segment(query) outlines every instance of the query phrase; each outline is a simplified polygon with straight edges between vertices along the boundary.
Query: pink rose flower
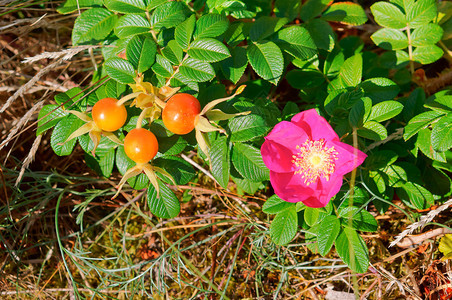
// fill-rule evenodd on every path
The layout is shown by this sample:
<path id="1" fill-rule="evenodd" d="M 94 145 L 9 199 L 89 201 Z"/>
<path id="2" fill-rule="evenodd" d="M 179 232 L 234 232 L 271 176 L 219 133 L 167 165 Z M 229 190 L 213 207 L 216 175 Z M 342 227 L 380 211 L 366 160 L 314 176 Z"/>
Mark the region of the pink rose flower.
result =
<path id="1" fill-rule="evenodd" d="M 288 202 L 301 202 L 310 207 L 325 207 L 331 198 L 339 192 L 343 182 L 343 176 L 362 164 L 367 155 L 355 148 L 340 141 L 337 134 L 323 117 L 319 116 L 314 108 L 306 111 L 299 113 L 292 118 L 291 122 L 285 121 L 279 122 L 266 137 L 261 149 L 261 153 L 265 164 L 270 170 L 270 180 L 276 194 L 282 199 Z"/>

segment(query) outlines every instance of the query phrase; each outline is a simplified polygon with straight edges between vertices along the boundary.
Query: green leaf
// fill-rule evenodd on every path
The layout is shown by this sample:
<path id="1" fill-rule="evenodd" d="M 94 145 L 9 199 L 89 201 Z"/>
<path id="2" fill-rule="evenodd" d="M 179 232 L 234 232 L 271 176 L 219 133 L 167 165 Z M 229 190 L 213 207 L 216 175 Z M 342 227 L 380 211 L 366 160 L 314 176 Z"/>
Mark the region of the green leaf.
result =
<path id="1" fill-rule="evenodd" d="M 362 97 L 364 98 L 359 99 L 352 107 L 350 111 L 349 118 L 350 125 L 357 128 L 362 126 L 365 121 L 367 121 L 368 117 L 370 114 L 372 106 L 372 101 L 371 99 L 367 97 Z"/>
<path id="2" fill-rule="evenodd" d="M 330 77 L 335 77 L 337 76 L 341 66 L 342 66 L 345 60 L 345 56 L 343 51 L 339 47 L 335 47 L 327 56 L 324 64 L 323 71 L 324 74 Z"/>
<path id="3" fill-rule="evenodd" d="M 427 103 L 424 106 L 433 110 L 446 113 L 451 113 L 452 111 L 452 95 L 441 95 L 437 96 L 435 93 L 435 95 L 428 99 Z"/>
<path id="4" fill-rule="evenodd" d="M 175 32 L 175 39 L 181 48 L 185 50 L 188 49 L 195 27 L 196 18 L 194 14 L 187 19 L 176 27 Z"/>
<path id="5" fill-rule="evenodd" d="M 269 128 L 266 123 L 263 117 L 259 115 L 255 114 L 246 115 L 235 117 L 229 120 L 228 125 L 231 132 L 231 142 L 241 142 L 250 141 L 257 138 L 263 136 L 267 132 Z"/>
<path id="6" fill-rule="evenodd" d="M 249 34 L 250 38 L 253 42 L 261 41 L 273 34 L 281 28 L 287 21 L 287 19 L 283 19 L 267 16 L 262 16 L 255 21 L 251 26 Z"/>
<path id="7" fill-rule="evenodd" d="M 341 227 L 339 219 L 335 216 L 331 215 L 325 218 L 320 224 L 321 230 L 318 230 L 317 234 L 318 248 L 320 255 L 325 256 L 329 252 L 337 238 L 340 232 Z"/>
<path id="8" fill-rule="evenodd" d="M 281 46 L 286 52 L 299 59 L 306 60 L 314 56 L 317 52 L 317 48 L 307 29 L 299 26 L 291 26 L 281 30 L 277 32 L 277 41 L 282 42 Z"/>
<path id="9" fill-rule="evenodd" d="M 159 54 L 157 54 L 156 57 L 156 61 L 154 65 L 152 67 L 153 72 L 165 78 L 167 78 L 171 76 L 173 71 L 173 68 L 170 61 L 166 58 Z"/>
<path id="10" fill-rule="evenodd" d="M 123 146 L 119 146 L 116 152 L 116 166 L 121 175 L 125 174 L 127 170 L 135 166 L 137 164 L 129 158 L 125 153 Z M 133 189 L 140 190 L 148 187 L 149 183 L 149 180 L 146 175 L 143 173 L 139 175 L 126 180 Z"/>
<path id="11" fill-rule="evenodd" d="M 153 163 L 154 166 L 159 167 L 167 171 L 173 178 L 177 185 L 182 185 L 187 184 L 195 175 L 193 168 L 190 163 L 187 162 L 183 159 L 175 156 L 171 156 L 167 155 L 169 156 L 160 157 L 154 160 Z M 163 181 L 162 175 L 165 179 L 165 182 L 172 184 L 171 180 L 166 178 L 162 173 L 160 177 Z"/>
<path id="12" fill-rule="evenodd" d="M 105 89 L 105 97 L 109 97 L 116 98 L 121 98 L 122 95 L 126 92 L 127 86 L 116 81 L 112 80 L 110 80 L 104 85 Z M 100 97 L 100 98 L 104 98 L 104 97 Z"/>
<path id="13" fill-rule="evenodd" d="M 292 20 L 296 18 L 300 10 L 301 4 L 301 2 L 297 0 L 276 0 L 274 7 L 275 5 L 274 11 L 276 16 L 280 18 L 287 18 L 290 20 Z"/>
<path id="14" fill-rule="evenodd" d="M 372 107 L 371 113 L 368 119 L 373 121 L 380 122 L 385 121 L 394 117 L 398 115 L 403 109 L 403 105 L 400 103 L 396 101 L 385 101 L 377 104 Z"/>
<path id="15" fill-rule="evenodd" d="M 200 38 L 191 43 L 187 53 L 192 57 L 201 61 L 208 62 L 215 62 L 223 60 L 230 56 L 229 50 L 224 44 L 217 40 L 212 38 Z"/>
<path id="16" fill-rule="evenodd" d="M 334 48 L 336 37 L 335 39 L 335 34 L 329 23 L 321 19 L 314 19 L 307 22 L 305 26 L 308 30 L 317 47 L 318 48 L 329 51 L 333 50 Z"/>
<path id="17" fill-rule="evenodd" d="M 224 59 L 221 63 L 223 73 L 227 79 L 231 80 L 235 85 L 243 75 L 248 64 L 248 59 L 246 53 L 246 49 L 240 47 L 236 47 L 231 49 L 231 57 Z"/>
<path id="18" fill-rule="evenodd" d="M 391 187 L 399 187 L 403 185 L 408 179 L 408 176 L 405 170 L 405 169 L 400 166 L 394 164 L 394 165 L 387 166 L 383 171 L 387 176 L 387 185 Z"/>
<path id="19" fill-rule="evenodd" d="M 105 70 L 110 77 L 119 82 L 125 84 L 134 83 L 135 71 L 134 66 L 126 60 L 119 58 L 111 58 L 104 63 Z"/>
<path id="20" fill-rule="evenodd" d="M 124 38 L 125 39 L 113 39 L 112 35 L 111 34 L 111 39 L 104 40 L 103 46 L 101 50 L 104 60 L 107 60 L 113 57 L 119 57 L 120 54 L 125 52 L 127 44 L 131 40 L 132 36 Z"/>
<path id="21" fill-rule="evenodd" d="M 76 108 L 78 110 L 86 110 L 86 108 L 81 105 L 79 100 L 81 99 L 84 94 L 83 93 L 81 88 L 77 87 L 75 87 L 63 93 L 60 93 L 55 96 L 55 101 L 57 104 L 61 104 L 66 109 L 72 109 Z"/>
<path id="22" fill-rule="evenodd" d="M 339 217 L 344 218 L 346 221 L 346 224 L 351 217 L 353 228 L 359 231 L 374 232 L 378 230 L 378 224 L 376 220 L 369 212 L 364 209 L 352 206 L 348 206 L 339 210 Z"/>
<path id="23" fill-rule="evenodd" d="M 375 170 L 379 169 L 384 168 L 391 165 L 397 160 L 398 156 L 396 152 L 389 150 L 379 150 L 381 151 L 376 151 L 372 153 L 367 157 L 365 161 L 366 165 L 366 168 L 370 170 Z"/>
<path id="24" fill-rule="evenodd" d="M 209 153 L 211 158 L 211 172 L 214 177 L 223 188 L 227 189 L 229 181 L 230 173 L 230 157 L 229 148 L 226 137 L 221 137 L 212 142 Z"/>
<path id="25" fill-rule="evenodd" d="M 194 33 L 194 39 L 207 38 L 214 38 L 219 36 L 223 34 L 228 29 L 229 25 L 229 21 L 225 16 L 217 14 L 206 14 L 200 17 L 196 23 L 196 27 Z"/>
<path id="26" fill-rule="evenodd" d="M 339 235 L 336 241 L 336 250 L 339 256 L 349 267 L 349 268 L 358 273 L 364 273 L 367 271 L 369 263 L 369 256 L 367 247 L 364 241 L 358 233 L 353 228 L 343 227 L 343 229 Z"/>
<path id="27" fill-rule="evenodd" d="M 391 80 L 387 78 L 375 77 L 377 78 L 372 78 L 364 81 L 361 86 L 364 90 L 365 94 L 369 97 L 375 102 L 379 102 L 387 100 L 391 100 L 395 98 L 399 93 L 400 89 L 396 83 Z"/>
<path id="28" fill-rule="evenodd" d="M 120 38 L 124 38 L 139 34 L 145 33 L 151 30 L 149 22 L 144 17 L 140 15 L 129 14 L 121 17 L 118 21 L 114 30 L 116 35 Z"/>
<path id="29" fill-rule="evenodd" d="M 183 87 L 185 86 L 190 89 L 194 91 L 199 92 L 199 87 L 198 83 L 186 77 L 179 72 L 178 74 L 177 72 L 171 80 L 171 86 L 179 86 Z"/>
<path id="30" fill-rule="evenodd" d="M 159 6 L 160 6 L 165 3 L 169 1 L 170 0 L 145 0 L 147 4 L 147 10 L 150 11 Z"/>
<path id="31" fill-rule="evenodd" d="M 262 183 L 260 182 L 256 182 L 248 179 L 236 177 L 231 173 L 231 176 L 233 180 L 237 186 L 237 190 L 239 194 L 242 194 L 243 192 L 247 193 L 251 195 L 254 195 L 259 188 L 262 188 Z M 239 174 L 236 175 L 240 176 Z"/>
<path id="32" fill-rule="evenodd" d="M 375 32 L 371 37 L 372 41 L 378 46 L 386 50 L 396 50 L 403 49 L 407 48 L 409 44 L 408 39 L 405 33 L 401 32 L 400 30 L 388 28 L 383 28 Z"/>
<path id="33" fill-rule="evenodd" d="M 425 184 L 423 186 L 429 190 L 433 195 L 435 199 L 440 198 L 444 198 L 445 195 L 450 195 L 452 190 L 452 181 L 450 177 L 445 173 L 446 169 L 441 166 L 444 163 L 434 162 L 433 161 L 432 166 L 426 166 L 426 167 L 422 176 Z M 445 152 L 446 156 L 450 152 L 449 157 L 452 153 L 452 151 Z M 449 168 L 452 168 L 452 164 L 449 162 Z M 443 168 L 442 170 L 437 168 Z"/>
<path id="34" fill-rule="evenodd" d="M 358 133 L 359 136 L 373 140 L 378 141 L 386 139 L 387 135 L 387 131 L 385 127 L 379 123 L 374 121 L 368 121 L 366 122 L 365 122 L 362 128 L 358 129 L 357 133 Z"/>
<path id="35" fill-rule="evenodd" d="M 177 135 L 173 135 L 169 137 L 158 137 L 159 147 L 159 151 L 164 157 L 176 155 L 180 153 L 185 149 L 188 144 L 186 140 L 181 136 Z M 135 121 L 134 125 L 135 123 L 136 125 L 136 119 Z"/>
<path id="36" fill-rule="evenodd" d="M 179 68 L 180 73 L 189 79 L 198 82 L 203 82 L 208 81 L 214 78 L 216 74 L 212 67 L 209 63 L 200 61 L 192 58 L 187 58 Z"/>
<path id="37" fill-rule="evenodd" d="M 117 148 L 118 145 L 104 136 L 101 136 L 100 142 L 96 150 L 96 154 L 97 158 L 105 154 L 108 150 Z M 92 151 L 94 148 L 94 144 L 88 134 L 83 134 L 85 135 L 82 135 L 77 138 L 79 143 L 79 144 L 84 151 L 88 153 Z M 101 173 L 101 172 L 100 168 L 96 169 L 94 170 L 97 171 Z M 97 168 L 98 167 L 99 167 L 97 163 L 96 161 Z M 114 162 L 114 157 L 112 161 Z M 90 154 L 91 158 L 93 157 Z"/>
<path id="38" fill-rule="evenodd" d="M 374 4 L 370 7 L 375 20 L 380 26 L 387 27 L 395 29 L 401 29 L 407 26 L 406 16 L 397 6 L 391 3 L 381 1 Z"/>
<path id="39" fill-rule="evenodd" d="M 445 152 L 439 152 L 433 149 L 432 143 L 431 140 L 431 131 L 427 128 L 423 129 L 421 129 L 418 133 L 417 139 L 416 141 L 416 145 L 425 155 L 433 160 L 444 162 L 446 162 Z"/>
<path id="40" fill-rule="evenodd" d="M 162 49 L 161 52 L 165 58 L 166 57 L 172 64 L 176 65 L 179 65 L 182 61 L 183 54 L 183 50 L 178 44 L 175 40 L 170 40 L 172 41 L 169 41 L 165 48 Z"/>
<path id="41" fill-rule="evenodd" d="M 107 178 L 110 177 L 113 169 L 115 158 L 115 148 L 111 147 L 107 149 L 98 147 L 96 150 L 96 156 L 94 157 L 89 153 L 85 151 L 85 160 L 87 165 L 94 170 L 100 175 Z"/>
<path id="42" fill-rule="evenodd" d="M 404 67 L 408 64 L 409 60 L 409 56 L 407 52 L 402 50 L 399 50 L 395 51 L 388 51 L 384 53 L 380 56 L 380 65 L 385 68 L 392 69 L 392 68 L 399 69 L 403 68 Z M 411 82 L 411 78 L 410 76 L 410 80 Z"/>
<path id="43" fill-rule="evenodd" d="M 430 23 L 423 26 L 416 28 L 411 35 L 411 44 L 416 47 L 421 46 L 426 46 L 430 45 L 435 44 L 440 41 L 443 34 L 443 30 L 439 25 L 431 23 Z"/>
<path id="44" fill-rule="evenodd" d="M 157 52 L 157 46 L 152 38 L 140 35 L 138 36 L 134 36 L 127 45 L 126 52 L 127 60 L 134 66 L 138 73 L 142 73 L 148 70 L 152 65 L 155 61 L 155 57 Z"/>
<path id="45" fill-rule="evenodd" d="M 54 127 L 61 119 L 67 115 L 67 113 L 58 105 L 46 105 L 41 108 L 41 109 L 38 116 L 38 124 L 36 132 L 36 136 L 40 135 L 47 131 L 49 129 Z"/>
<path id="46" fill-rule="evenodd" d="M 275 43 L 268 41 L 260 41 L 252 44 L 248 46 L 247 51 L 247 56 L 250 63 L 253 68 L 259 76 L 275 85 L 278 83 L 282 74 L 284 66 L 284 62 L 282 54 L 280 49 Z"/>
<path id="47" fill-rule="evenodd" d="M 271 239 L 275 244 L 280 245 L 284 245 L 290 242 L 294 237 L 297 231 L 298 225 L 298 218 L 295 206 L 292 206 L 278 213 L 272 222 L 270 226 L 270 233 Z"/>
<path id="48" fill-rule="evenodd" d="M 313 19 L 321 13 L 331 2 L 330 0 L 308 0 L 301 6 L 300 17 L 301 19 L 306 22 L 312 19 Z"/>
<path id="49" fill-rule="evenodd" d="M 80 9 L 94 7 L 102 7 L 103 0 L 66 0 L 57 8 L 57 12 L 61 14 L 66 14 L 74 12 L 79 10 Z"/>
<path id="50" fill-rule="evenodd" d="M 74 115 L 68 115 L 60 120 L 53 130 L 50 141 L 50 144 L 55 153 L 59 156 L 65 156 L 71 154 L 77 140 L 76 138 L 66 142 L 67 138 L 74 132 L 86 123 Z"/>
<path id="51" fill-rule="evenodd" d="M 186 4 L 182 2 L 173 1 L 167 2 L 157 7 L 152 14 L 150 22 L 153 29 L 159 31 L 164 28 L 171 28 L 176 26 L 183 22 L 186 18 L 186 14 L 187 8 Z"/>
<path id="52" fill-rule="evenodd" d="M 347 59 L 344 63 L 340 69 L 339 73 L 339 77 L 346 87 L 354 87 L 358 85 L 361 81 L 362 75 L 363 62 L 361 54 L 355 54 L 355 55 Z"/>
<path id="53" fill-rule="evenodd" d="M 427 46 L 420 46 L 415 49 L 412 54 L 413 56 L 413 60 L 419 62 L 423 64 L 429 64 L 434 62 L 438 60 L 442 57 L 444 53 L 442 49 L 435 45 L 429 45 Z"/>
<path id="54" fill-rule="evenodd" d="M 146 5 L 144 0 L 104 0 L 104 5 L 111 11 L 112 11 L 125 14 L 132 13 L 142 13 L 146 12 Z"/>
<path id="55" fill-rule="evenodd" d="M 362 89 L 355 89 L 351 90 L 343 89 L 338 89 L 340 90 L 335 90 L 329 93 L 327 97 L 324 102 L 325 109 L 328 114 L 332 115 L 336 113 L 345 113 L 352 108 L 355 103 L 362 99 L 364 93 L 363 93 Z"/>
<path id="56" fill-rule="evenodd" d="M 411 182 L 407 182 L 402 188 L 407 193 L 407 198 L 404 197 L 403 193 L 398 194 L 401 199 L 411 203 L 413 205 L 418 209 L 425 209 L 429 208 L 434 204 L 434 200 L 433 196 L 427 189 L 420 185 L 416 183 Z"/>
<path id="57" fill-rule="evenodd" d="M 232 161 L 234 166 L 237 170 L 244 178 L 249 179 L 254 181 L 258 181 L 269 180 L 269 171 L 263 162 L 261 154 L 259 150 L 252 146 L 247 144 L 240 143 L 236 143 L 232 150 Z"/>
<path id="58" fill-rule="evenodd" d="M 412 28 L 416 28 L 427 24 L 435 18 L 437 14 L 436 0 L 418 0 L 412 5 L 408 5 L 407 10 L 407 14 L 406 18 L 409 26 Z"/>
<path id="59" fill-rule="evenodd" d="M 268 214 L 276 214 L 292 206 L 295 206 L 295 203 L 291 203 L 283 200 L 275 194 L 266 200 L 262 208 L 262 211 Z"/>
<path id="60" fill-rule="evenodd" d="M 334 3 L 328 7 L 326 11 L 322 15 L 322 19 L 329 21 L 339 22 L 351 25 L 355 25 L 355 26 L 364 24 L 367 20 L 366 14 L 363 8 L 358 4 L 351 2 L 340 2 L 338 3 Z"/>
<path id="61" fill-rule="evenodd" d="M 288 72 L 286 78 L 291 86 L 297 89 L 303 89 L 317 87 L 324 83 L 325 79 L 324 74 L 317 70 L 304 70 L 296 69 Z"/>
<path id="62" fill-rule="evenodd" d="M 236 46 L 245 39 L 249 32 L 250 28 L 252 25 L 252 23 L 245 23 L 238 21 L 236 21 L 231 24 L 226 32 L 225 31 L 224 37 L 225 41 L 229 46 L 234 47 Z"/>
<path id="63" fill-rule="evenodd" d="M 438 119 L 444 115 L 444 113 L 443 112 L 433 111 L 429 111 L 420 114 L 411 119 L 405 127 L 404 132 L 403 139 L 408 140 L 422 129 L 425 128 Z"/>
<path id="64" fill-rule="evenodd" d="M 113 29 L 118 19 L 116 15 L 106 9 L 102 8 L 91 8 L 82 13 L 76 20 L 72 32 L 72 42 L 74 46 L 78 45 L 87 44 L 95 44 L 101 41 L 107 37 Z"/>
<path id="65" fill-rule="evenodd" d="M 305 209 L 304 215 L 304 219 L 307 225 L 308 225 L 311 227 L 318 223 L 319 222 L 320 210 L 319 208 L 307 207 Z"/>
<path id="66" fill-rule="evenodd" d="M 158 180 L 159 186 L 159 197 L 157 197 L 157 192 L 153 185 L 149 186 L 147 194 L 147 200 L 150 211 L 156 216 L 161 218 L 168 219 L 176 217 L 180 211 L 180 204 L 178 199 L 171 189 L 165 184 Z"/>
<path id="67" fill-rule="evenodd" d="M 440 119 L 433 128 L 431 138 L 432 145 L 434 150 L 441 152 L 449 150 L 452 146 L 452 114 L 448 114 Z"/>

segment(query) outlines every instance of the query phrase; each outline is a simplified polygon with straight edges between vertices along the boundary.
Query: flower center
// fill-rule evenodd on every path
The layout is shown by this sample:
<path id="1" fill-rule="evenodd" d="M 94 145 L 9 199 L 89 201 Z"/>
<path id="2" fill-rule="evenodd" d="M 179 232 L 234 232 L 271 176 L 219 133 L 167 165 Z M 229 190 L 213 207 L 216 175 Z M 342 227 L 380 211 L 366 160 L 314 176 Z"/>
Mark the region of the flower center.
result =
<path id="1" fill-rule="evenodd" d="M 296 167 L 295 174 L 301 174 L 305 184 L 309 185 L 321 177 L 325 178 L 328 182 L 331 174 L 335 172 L 335 162 L 338 158 L 338 153 L 334 147 L 329 147 L 325 146 L 325 139 L 314 141 L 308 139 L 303 145 L 299 145 L 296 147 L 298 151 L 296 155 L 293 155 L 292 163 L 294 163 Z"/>

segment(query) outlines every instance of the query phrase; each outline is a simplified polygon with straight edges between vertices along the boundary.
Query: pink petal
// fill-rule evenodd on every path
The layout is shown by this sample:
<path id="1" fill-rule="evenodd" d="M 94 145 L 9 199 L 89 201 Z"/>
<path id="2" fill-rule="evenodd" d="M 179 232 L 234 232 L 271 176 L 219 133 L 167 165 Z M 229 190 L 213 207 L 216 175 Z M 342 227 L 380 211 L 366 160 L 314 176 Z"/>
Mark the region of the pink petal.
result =
<path id="1" fill-rule="evenodd" d="M 294 152 L 296 151 L 296 146 L 301 145 L 307 140 L 308 136 L 306 132 L 301 128 L 290 122 L 282 121 L 275 126 L 272 130 L 265 138 L 267 141 L 271 141 L 279 144 Z M 291 157 L 293 153 L 290 153 L 290 157 Z"/>
<path id="2" fill-rule="evenodd" d="M 315 189 L 315 193 L 309 198 L 303 201 L 304 205 L 315 208 L 325 207 L 334 195 L 335 196 L 339 191 L 342 185 L 343 179 L 342 181 L 343 176 L 332 176 L 328 182 L 324 179 L 318 179 L 317 182 L 313 183 L 311 187 Z"/>
<path id="3" fill-rule="evenodd" d="M 350 145 L 345 143 L 336 141 L 332 141 L 329 146 L 333 145 L 338 153 L 338 160 L 336 161 L 336 165 L 335 174 L 339 175 L 343 175 L 349 173 L 363 163 L 363 162 L 367 156 L 366 154 Z"/>
<path id="4" fill-rule="evenodd" d="M 270 171 L 270 180 L 274 190 L 277 195 L 282 199 L 288 202 L 297 202 L 304 201 L 310 197 L 315 191 L 299 183 L 302 183 L 301 179 L 298 174 L 291 173 L 279 173 Z"/>
<path id="5" fill-rule="evenodd" d="M 261 147 L 261 154 L 264 162 L 267 167 L 272 171 L 282 173 L 289 172 L 293 171 L 294 165 L 292 162 L 292 151 L 281 145 L 277 143 L 270 140 L 265 140 Z"/>
<path id="6" fill-rule="evenodd" d="M 315 109 L 309 109 L 311 110 L 304 111 L 297 114 L 291 119 L 291 122 L 302 128 L 310 135 L 312 140 L 317 140 L 321 139 L 330 140 L 339 140 L 337 133 L 333 130 L 331 126 L 324 118 L 319 115 Z"/>

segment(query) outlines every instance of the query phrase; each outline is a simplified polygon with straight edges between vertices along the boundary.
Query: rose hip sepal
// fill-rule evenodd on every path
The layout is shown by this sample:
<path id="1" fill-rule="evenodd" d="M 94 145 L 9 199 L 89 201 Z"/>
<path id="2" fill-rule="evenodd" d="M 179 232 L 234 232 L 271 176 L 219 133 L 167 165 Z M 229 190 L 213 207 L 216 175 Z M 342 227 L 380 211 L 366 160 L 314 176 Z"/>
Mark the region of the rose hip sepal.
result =
<path id="1" fill-rule="evenodd" d="M 112 132 L 117 130 L 125 124 L 127 117 L 127 112 L 123 104 L 119 103 L 118 99 L 110 98 L 103 98 L 94 105 L 92 112 L 92 118 L 88 115 L 79 111 L 68 110 L 68 112 L 76 116 L 80 119 L 86 122 L 86 123 L 70 135 L 63 144 L 81 135 L 88 133 L 90 138 L 94 142 L 94 147 L 91 154 L 94 156 L 102 135 L 106 136 L 110 140 L 118 144 L 123 144 Z"/>
<path id="2" fill-rule="evenodd" d="M 167 177 L 176 185 L 171 175 L 161 168 L 152 165 L 148 162 L 154 158 L 158 151 L 158 142 L 155 136 L 151 131 L 144 129 L 137 125 L 137 128 L 131 130 L 126 136 L 124 140 L 124 150 L 127 156 L 137 164 L 126 171 L 117 187 L 117 191 L 113 198 L 117 197 L 126 181 L 131 178 L 144 172 L 149 179 L 151 183 L 155 188 L 157 192 L 157 197 L 159 197 L 159 186 L 156 173 L 157 172 Z"/>
<path id="3" fill-rule="evenodd" d="M 361 165 L 367 156 L 361 151 L 347 144 L 340 141 L 337 134 L 323 117 L 319 116 L 314 108 L 297 114 L 292 118 L 291 122 L 283 121 L 277 124 L 267 136 L 261 148 L 261 152 L 264 163 L 270 170 L 270 180 L 276 194 L 282 199 L 288 202 L 301 202 L 310 207 L 325 207 L 330 199 L 338 193 L 342 185 L 344 175 Z"/>
<path id="4" fill-rule="evenodd" d="M 163 109 L 163 117 L 164 125 L 167 118 L 166 124 L 170 127 L 181 128 L 180 133 L 176 132 L 179 130 L 173 130 L 172 132 L 177 134 L 185 134 L 191 132 L 194 128 L 197 142 L 202 152 L 206 154 L 208 160 L 210 161 L 208 140 L 205 133 L 216 131 L 222 133 L 226 133 L 225 130 L 215 123 L 215 121 L 227 120 L 236 116 L 249 114 L 250 111 L 231 114 L 225 113 L 218 109 L 213 108 L 220 103 L 231 99 L 244 91 L 245 85 L 238 87 L 235 93 L 228 97 L 214 100 L 209 103 L 197 114 L 192 113 L 189 117 L 182 117 L 182 114 L 166 111 L 169 110 L 174 110 L 174 104 L 181 101 L 187 101 L 191 103 L 189 106 L 193 112 L 200 107 L 197 99 L 190 95 L 186 94 L 177 94 L 170 98 Z M 174 115 L 178 119 L 183 120 L 184 123 L 188 121 L 193 122 L 193 126 L 186 126 L 190 124 L 178 124 L 176 119 L 175 121 Z M 174 98 L 177 102 L 172 103 Z"/>
<path id="5" fill-rule="evenodd" d="M 143 76 L 139 75 L 134 79 L 136 83 L 128 85 L 132 88 L 133 93 L 127 95 L 120 99 L 120 103 L 124 103 L 128 101 L 134 99 L 130 105 L 131 106 L 135 106 L 141 109 L 142 111 L 139 117 L 140 121 L 145 118 L 150 118 L 150 124 L 154 120 L 159 118 L 162 110 L 165 105 L 165 101 L 177 92 L 181 88 L 172 88 L 168 86 L 164 86 L 160 88 L 153 86 L 151 83 L 143 81 Z"/>

